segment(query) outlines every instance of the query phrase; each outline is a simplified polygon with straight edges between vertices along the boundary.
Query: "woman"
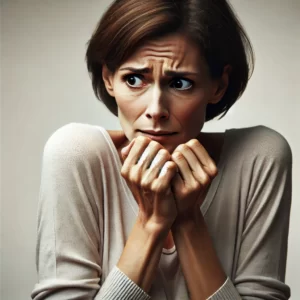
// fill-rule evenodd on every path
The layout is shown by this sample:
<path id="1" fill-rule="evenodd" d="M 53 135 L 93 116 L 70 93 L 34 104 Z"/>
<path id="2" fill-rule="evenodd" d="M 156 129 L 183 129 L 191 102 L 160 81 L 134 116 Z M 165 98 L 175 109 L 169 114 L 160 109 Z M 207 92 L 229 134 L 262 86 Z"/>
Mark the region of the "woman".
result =
<path id="1" fill-rule="evenodd" d="M 89 42 L 86 57 L 95 93 L 120 120 L 123 131 L 106 131 L 103 127 L 72 123 L 61 128 L 51 136 L 45 147 L 39 207 L 37 257 L 39 280 L 32 293 L 32 299 L 228 299 L 289 299 L 290 288 L 284 283 L 285 275 L 291 192 L 292 153 L 287 142 L 278 132 L 263 126 L 227 130 L 223 133 L 201 133 L 204 122 L 226 113 L 245 90 L 252 69 L 253 56 L 250 42 L 226 0 L 173 0 L 120 0 L 113 2 L 102 18 Z"/>

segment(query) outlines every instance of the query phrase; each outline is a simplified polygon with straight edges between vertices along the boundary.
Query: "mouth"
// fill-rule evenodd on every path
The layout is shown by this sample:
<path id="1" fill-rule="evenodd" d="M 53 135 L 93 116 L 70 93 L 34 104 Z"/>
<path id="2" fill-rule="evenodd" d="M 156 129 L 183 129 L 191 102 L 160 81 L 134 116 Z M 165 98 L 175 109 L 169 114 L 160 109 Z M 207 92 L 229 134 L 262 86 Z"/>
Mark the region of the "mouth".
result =
<path id="1" fill-rule="evenodd" d="M 176 132 L 172 132 L 160 131 L 157 132 L 153 131 L 147 131 L 137 130 L 140 132 L 147 135 L 154 136 L 171 136 L 176 134 Z"/>
<path id="2" fill-rule="evenodd" d="M 178 133 L 176 132 L 163 133 L 161 132 L 156 132 L 150 131 L 152 132 L 146 131 L 137 130 L 142 134 L 142 135 L 147 137 L 150 138 L 150 139 L 163 144 L 168 142 L 174 136 Z"/>

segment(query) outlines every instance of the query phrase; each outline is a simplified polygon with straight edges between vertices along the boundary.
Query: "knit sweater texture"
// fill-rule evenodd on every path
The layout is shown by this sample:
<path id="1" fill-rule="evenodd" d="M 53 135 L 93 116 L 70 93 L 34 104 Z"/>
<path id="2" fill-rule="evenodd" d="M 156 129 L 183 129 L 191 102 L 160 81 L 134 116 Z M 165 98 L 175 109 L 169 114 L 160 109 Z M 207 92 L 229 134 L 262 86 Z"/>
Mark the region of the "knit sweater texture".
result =
<path id="1" fill-rule="evenodd" d="M 38 273 L 38 281 L 35 285 L 31 294 L 32 299 L 37 300 L 121 299 L 188 300 L 188 291 L 175 246 L 171 250 L 163 249 L 151 289 L 148 294 L 127 277 L 116 265 L 121 255 L 138 213 L 138 205 L 120 172 L 122 165 L 113 141 L 107 131 L 101 126 L 78 123 L 70 123 L 60 128 L 52 134 L 44 147 L 40 191 L 38 206 L 36 261 Z M 203 203 L 199 208 L 203 215 L 219 259 L 227 278 L 223 285 L 208 299 L 213 300 L 263 299 L 268 300 L 285 300 L 290 298 L 290 291 L 285 279 L 292 185 L 292 154 L 290 146 L 284 137 L 273 129 L 263 126 L 252 127 L 226 130 L 224 143 L 218 165 L 218 175 L 214 178 Z"/>

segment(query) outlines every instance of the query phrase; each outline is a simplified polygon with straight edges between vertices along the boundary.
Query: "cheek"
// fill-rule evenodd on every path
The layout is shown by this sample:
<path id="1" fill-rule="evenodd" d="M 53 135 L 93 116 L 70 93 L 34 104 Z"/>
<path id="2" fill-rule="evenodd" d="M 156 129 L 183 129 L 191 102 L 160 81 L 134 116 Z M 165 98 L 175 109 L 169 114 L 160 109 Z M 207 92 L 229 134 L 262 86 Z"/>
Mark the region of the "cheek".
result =
<path id="1" fill-rule="evenodd" d="M 198 123 L 202 123 L 205 118 L 206 110 L 206 104 L 203 100 L 203 102 L 197 101 L 198 102 L 187 104 L 186 103 L 185 107 L 178 111 L 178 113 L 182 122 L 183 123 L 188 125 L 191 124 Z"/>
<path id="2" fill-rule="evenodd" d="M 188 140 L 197 136 L 202 129 L 205 122 L 206 109 L 206 105 L 198 102 L 197 105 L 186 105 L 186 108 L 178 112 L 177 118 L 178 120 L 181 124 L 182 129 L 185 134 L 185 140 Z"/>
<path id="3" fill-rule="evenodd" d="M 119 118 L 125 119 L 126 120 L 130 122 L 135 120 L 141 111 L 142 101 L 136 101 L 136 95 L 134 95 L 123 89 L 122 93 L 122 89 L 119 89 L 117 93 L 115 94 L 115 98 L 118 106 Z"/>

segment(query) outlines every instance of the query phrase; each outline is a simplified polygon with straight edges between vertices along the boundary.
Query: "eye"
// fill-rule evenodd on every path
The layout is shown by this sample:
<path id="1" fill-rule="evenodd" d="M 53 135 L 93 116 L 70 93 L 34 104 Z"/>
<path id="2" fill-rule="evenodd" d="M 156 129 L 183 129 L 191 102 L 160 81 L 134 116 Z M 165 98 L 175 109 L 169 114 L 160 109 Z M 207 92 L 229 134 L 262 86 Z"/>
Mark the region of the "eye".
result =
<path id="1" fill-rule="evenodd" d="M 191 88 L 193 84 L 191 80 L 184 79 L 182 78 L 177 78 L 173 80 L 171 84 L 171 87 L 173 87 L 178 90 L 187 90 Z"/>
<path id="2" fill-rule="evenodd" d="M 131 74 L 129 75 L 125 75 L 123 78 L 124 82 L 125 80 L 126 82 L 130 87 L 137 88 L 142 87 L 143 84 L 142 77 L 141 75 Z"/>

